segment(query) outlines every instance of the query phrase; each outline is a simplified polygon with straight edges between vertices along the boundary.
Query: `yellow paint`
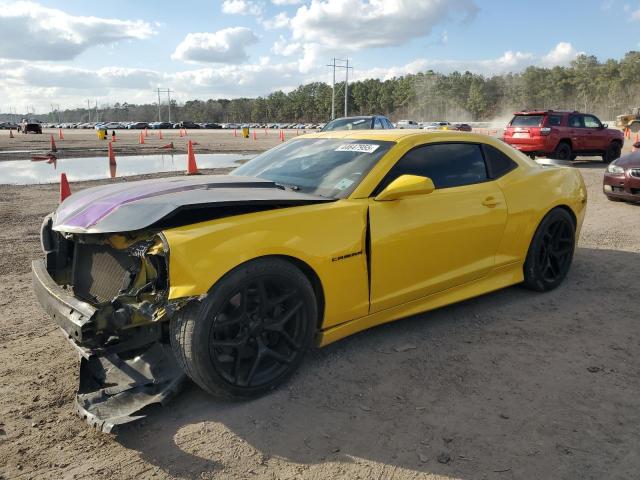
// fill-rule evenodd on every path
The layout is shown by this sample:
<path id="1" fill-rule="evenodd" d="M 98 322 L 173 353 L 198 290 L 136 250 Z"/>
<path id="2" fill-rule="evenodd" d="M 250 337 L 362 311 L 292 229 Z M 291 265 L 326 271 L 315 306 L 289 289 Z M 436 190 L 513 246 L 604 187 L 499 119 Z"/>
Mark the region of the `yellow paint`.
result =
<path id="1" fill-rule="evenodd" d="M 378 163 L 348 198 L 329 203 L 295 207 L 223 218 L 164 231 L 169 247 L 170 299 L 204 294 L 225 274 L 242 263 L 262 256 L 281 255 L 306 264 L 320 280 L 324 301 L 319 344 L 324 345 L 361 330 L 409 315 L 439 307 L 523 281 L 522 266 L 535 229 L 548 211 L 557 206 L 569 208 L 577 220 L 577 239 L 586 208 L 586 189 L 579 171 L 569 168 L 541 167 L 525 156 L 495 138 L 466 132 L 409 130 L 332 131 L 308 135 L 302 138 L 340 138 L 392 141 L 396 143 Z M 405 191 L 394 200 L 372 199 L 371 194 L 392 166 L 408 151 L 417 145 L 452 141 L 490 144 L 518 162 L 517 168 L 496 181 L 431 191 L 414 178 L 405 178 L 396 185 L 396 192 Z M 370 221 L 371 265 L 371 292 L 369 286 L 366 246 L 367 215 Z M 409 194 L 417 185 L 424 193 Z M 363 255 L 347 256 L 359 252 Z"/>

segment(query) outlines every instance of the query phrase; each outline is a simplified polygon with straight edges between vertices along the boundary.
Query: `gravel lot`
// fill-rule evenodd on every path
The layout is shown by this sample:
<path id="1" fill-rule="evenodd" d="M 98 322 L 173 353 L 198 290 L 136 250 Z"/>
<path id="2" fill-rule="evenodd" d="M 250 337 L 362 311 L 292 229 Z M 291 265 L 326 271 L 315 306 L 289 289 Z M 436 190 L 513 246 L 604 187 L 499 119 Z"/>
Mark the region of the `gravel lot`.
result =
<path id="1" fill-rule="evenodd" d="M 554 292 L 538 294 L 516 287 L 367 331 L 310 354 L 299 372 L 285 387 L 254 401 L 232 403 L 213 400 L 192 384 L 168 407 L 156 409 L 147 420 L 116 435 L 94 433 L 71 411 L 77 378 L 75 354 L 37 304 L 30 287 L 29 262 L 40 255 L 38 232 L 41 218 L 57 206 L 57 185 L 22 187 L 0 185 L 0 414 L 0 479 L 44 478 L 178 478 L 433 479 L 636 479 L 640 470 L 640 340 L 638 306 L 640 295 L 640 206 L 609 202 L 601 193 L 603 165 L 594 161 L 578 163 L 589 189 L 589 206 L 574 264 L 566 282 Z M 238 139 L 224 131 L 224 145 L 244 146 L 254 141 Z M 71 184 L 74 191 L 106 181 Z M 215 137 L 223 133 L 209 131 L 192 134 Z M 1 132 L 0 150 L 6 147 L 5 132 Z M 69 140 L 76 131 L 64 131 Z M 26 142 L 40 141 L 30 135 Z"/>

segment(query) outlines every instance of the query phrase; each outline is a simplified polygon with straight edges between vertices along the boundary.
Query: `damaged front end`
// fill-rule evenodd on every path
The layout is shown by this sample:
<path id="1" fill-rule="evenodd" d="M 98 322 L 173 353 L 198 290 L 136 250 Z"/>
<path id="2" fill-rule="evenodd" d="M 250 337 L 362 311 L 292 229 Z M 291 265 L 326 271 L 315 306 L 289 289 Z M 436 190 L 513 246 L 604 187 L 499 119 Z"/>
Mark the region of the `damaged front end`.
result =
<path id="1" fill-rule="evenodd" d="M 98 429 L 109 433 L 118 426 L 144 417 L 143 409 L 152 404 L 163 403 L 179 391 L 186 377 L 174 356 L 169 340 L 169 317 L 172 311 L 182 306 L 188 299 L 168 303 L 168 247 L 161 232 L 146 231 L 123 234 L 95 233 L 91 235 L 53 231 L 51 217 L 47 217 L 42 225 L 41 237 L 45 258 L 32 263 L 34 290 L 40 303 L 62 329 L 80 354 L 80 383 L 75 405 L 79 414 Z"/>

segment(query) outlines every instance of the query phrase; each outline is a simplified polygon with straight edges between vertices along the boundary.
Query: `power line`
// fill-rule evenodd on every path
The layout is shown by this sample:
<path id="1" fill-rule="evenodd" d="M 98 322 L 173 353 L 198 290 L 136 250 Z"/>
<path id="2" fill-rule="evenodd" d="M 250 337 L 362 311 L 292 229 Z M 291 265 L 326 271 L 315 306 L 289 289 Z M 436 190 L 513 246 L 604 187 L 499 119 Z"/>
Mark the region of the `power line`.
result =
<path id="1" fill-rule="evenodd" d="M 332 93 L 331 119 L 335 119 L 335 82 L 336 68 L 345 68 L 345 73 L 344 106 L 344 116 L 347 116 L 348 112 L 348 75 L 349 69 L 353 70 L 353 66 L 349 66 L 349 59 L 341 59 L 333 58 L 331 64 L 325 65 L 333 68 Z M 345 64 L 343 65 L 335 64 L 337 62 L 341 62 Z"/>

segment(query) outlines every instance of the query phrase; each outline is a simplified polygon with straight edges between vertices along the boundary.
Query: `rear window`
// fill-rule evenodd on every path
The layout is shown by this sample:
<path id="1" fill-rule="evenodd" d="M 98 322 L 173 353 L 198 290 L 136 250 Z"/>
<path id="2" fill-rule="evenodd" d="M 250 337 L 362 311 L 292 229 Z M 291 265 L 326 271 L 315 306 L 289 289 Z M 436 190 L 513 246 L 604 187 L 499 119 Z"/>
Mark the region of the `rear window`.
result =
<path id="1" fill-rule="evenodd" d="M 517 167 L 517 164 L 510 158 L 506 155 L 490 145 L 484 144 L 482 147 L 484 151 L 488 172 L 491 179 L 496 179 L 504 175 Z"/>
<path id="2" fill-rule="evenodd" d="M 535 127 L 540 126 L 544 117 L 543 115 L 515 115 L 511 122 L 511 126 L 516 127 Z"/>

